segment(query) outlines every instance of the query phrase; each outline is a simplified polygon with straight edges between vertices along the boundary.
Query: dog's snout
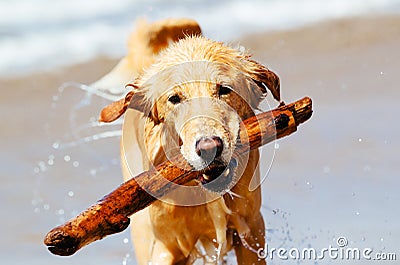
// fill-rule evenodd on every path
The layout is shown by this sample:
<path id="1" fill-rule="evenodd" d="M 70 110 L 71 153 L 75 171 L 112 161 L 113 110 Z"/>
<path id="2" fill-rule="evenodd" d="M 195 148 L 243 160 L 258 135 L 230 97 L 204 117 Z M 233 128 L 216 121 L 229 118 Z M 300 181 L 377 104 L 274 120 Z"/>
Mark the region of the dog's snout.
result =
<path id="1" fill-rule="evenodd" d="M 223 150 L 223 143 L 221 138 L 219 137 L 214 136 L 212 137 L 203 137 L 199 140 L 196 143 L 196 153 L 204 160 L 208 163 L 213 161 L 216 158 L 220 156 Z"/>

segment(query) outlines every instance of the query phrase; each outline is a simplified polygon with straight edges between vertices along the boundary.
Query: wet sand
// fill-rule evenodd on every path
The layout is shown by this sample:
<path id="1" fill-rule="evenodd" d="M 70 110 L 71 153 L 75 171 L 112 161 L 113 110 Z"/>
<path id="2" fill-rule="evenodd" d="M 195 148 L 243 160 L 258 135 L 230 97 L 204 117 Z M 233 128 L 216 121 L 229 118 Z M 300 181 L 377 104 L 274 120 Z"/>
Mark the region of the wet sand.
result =
<path id="1" fill-rule="evenodd" d="M 263 186 L 263 210 L 268 229 L 268 240 L 271 247 L 305 247 L 309 245 L 320 249 L 334 243 L 337 237 L 346 236 L 351 247 L 370 247 L 377 251 L 396 252 L 400 247 L 400 211 L 398 205 L 400 198 L 397 188 L 400 184 L 398 152 L 400 127 L 397 123 L 400 76 L 397 71 L 400 67 L 400 17 L 385 16 L 333 21 L 285 32 L 270 32 L 240 38 L 239 42 L 253 53 L 255 58 L 277 72 L 281 79 L 283 100 L 290 102 L 306 95 L 312 97 L 314 104 L 314 114 L 311 120 L 300 127 L 297 133 L 280 141 L 271 169 Z M 0 104 L 2 115 L 1 140 L 1 194 L 3 215 L 0 228 L 2 235 L 0 250 L 2 261 L 8 264 L 24 264 L 28 261 L 34 264 L 119 264 L 126 258 L 129 265 L 135 262 L 125 255 L 132 249 L 126 242 L 127 234 L 116 235 L 89 246 L 70 258 L 59 258 L 48 253 L 42 243 L 42 238 L 50 228 L 84 209 L 119 184 L 121 180 L 118 165 L 118 137 L 111 138 L 60 151 L 52 149 L 55 139 L 64 137 L 71 128 L 71 110 L 82 97 L 82 92 L 65 92 L 55 108 L 51 108 L 57 89 L 63 82 L 74 81 L 89 84 L 105 73 L 116 63 L 115 59 L 100 58 L 84 64 L 16 78 L 0 80 L 1 91 Z M 76 110 L 85 112 L 86 117 L 96 116 L 102 105 L 96 105 L 94 99 L 89 106 Z M 352 262 L 347 264 L 364 264 L 364 261 Z M 296 264 L 293 260 L 284 264 Z M 280 264 L 280 260 L 269 264 Z"/>

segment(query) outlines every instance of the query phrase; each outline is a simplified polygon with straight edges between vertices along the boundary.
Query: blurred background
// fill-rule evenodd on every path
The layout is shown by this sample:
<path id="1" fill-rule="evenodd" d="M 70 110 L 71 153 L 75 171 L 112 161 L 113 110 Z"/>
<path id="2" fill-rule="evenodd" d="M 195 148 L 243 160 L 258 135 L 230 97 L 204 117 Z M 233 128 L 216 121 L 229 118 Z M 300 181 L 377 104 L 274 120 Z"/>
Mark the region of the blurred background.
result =
<path id="1" fill-rule="evenodd" d="M 0 258 L 3 264 L 136 264 L 128 231 L 89 245 L 71 257 L 60 257 L 50 254 L 42 243 L 44 235 L 53 227 L 73 217 L 122 183 L 119 165 L 119 142 L 123 119 L 109 125 L 98 125 L 97 118 L 102 107 L 110 102 L 105 95 L 94 95 L 88 86 L 110 70 L 127 51 L 126 44 L 129 33 L 133 31 L 136 19 L 144 17 L 151 21 L 169 17 L 188 17 L 198 21 L 205 35 L 212 39 L 246 47 L 256 59 L 278 73 L 281 79 L 283 101 L 290 102 L 307 95 L 314 100 L 314 116 L 298 132 L 264 149 L 268 161 L 263 168 L 263 212 L 267 227 L 268 247 L 300 248 L 309 247 L 320 249 L 335 245 L 338 237 L 346 237 L 349 248 L 372 248 L 375 253 L 396 253 L 400 260 L 400 214 L 399 203 L 400 168 L 398 154 L 400 126 L 395 122 L 398 115 L 400 52 L 400 0 L 324 0 L 180 1 L 89 0 L 83 1 L 16 0 L 12 1 L 0 0 L 0 106 L 2 121 L 0 133 L 0 196 L 2 203 Z M 273 260 L 268 264 L 379 264 L 379 261 L 353 260 Z M 386 261 L 381 264 L 398 264 L 399 261 Z M 226 264 L 234 264 L 234 258 L 230 256 Z"/>
<path id="2" fill-rule="evenodd" d="M 395 0 L 337 0 L 328 2 L 317 0 L 254 0 L 247 2 L 236 0 L 206 1 L 188 0 L 184 1 L 176 0 L 169 1 L 157 0 L 146 1 L 134 0 L 62 1 L 40 0 L 31 1 L 24 0 L 9 1 L 2 0 L 0 12 L 0 59 L 0 75 L 16 75 L 27 71 L 48 70 L 58 66 L 87 61 L 101 55 L 116 58 L 125 54 L 128 34 L 132 31 L 135 19 L 139 17 L 145 17 L 152 20 L 168 17 L 189 17 L 198 21 L 202 27 L 206 35 L 214 39 L 224 41 L 232 41 L 245 34 L 270 30 L 282 30 L 298 28 L 308 24 L 315 23 L 325 20 L 370 14 L 378 14 L 397 13 L 400 8 L 400 2 Z"/>

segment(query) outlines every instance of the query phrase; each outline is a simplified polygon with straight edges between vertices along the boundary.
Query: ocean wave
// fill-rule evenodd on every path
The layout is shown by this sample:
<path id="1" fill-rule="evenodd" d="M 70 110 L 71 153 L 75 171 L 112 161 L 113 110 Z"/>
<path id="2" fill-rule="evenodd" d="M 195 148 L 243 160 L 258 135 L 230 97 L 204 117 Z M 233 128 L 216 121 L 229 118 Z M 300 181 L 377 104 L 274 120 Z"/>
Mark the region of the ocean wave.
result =
<path id="1" fill-rule="evenodd" d="M 323 20 L 368 14 L 396 12 L 400 10 L 400 4 L 398 0 L 338 0 L 334 1 L 312 0 L 254 0 L 250 1 L 230 0 L 214 1 L 209 0 L 203 1 L 153 0 L 149 1 L 141 0 L 132 1 L 128 0 L 89 0 L 85 1 L 69 0 L 52 1 L 48 0 L 16 0 L 12 1 L 2 0 L 0 4 L 0 76 L 19 75 L 35 71 L 49 70 L 55 67 L 87 61 L 97 56 L 102 55 L 113 57 L 119 57 L 126 53 L 125 46 L 129 33 L 133 28 L 134 22 L 137 17 L 146 17 L 150 20 L 154 20 L 167 17 L 190 17 L 199 21 L 206 35 L 214 39 L 224 41 L 239 38 L 242 34 L 271 30 L 279 30 L 298 27 Z"/>

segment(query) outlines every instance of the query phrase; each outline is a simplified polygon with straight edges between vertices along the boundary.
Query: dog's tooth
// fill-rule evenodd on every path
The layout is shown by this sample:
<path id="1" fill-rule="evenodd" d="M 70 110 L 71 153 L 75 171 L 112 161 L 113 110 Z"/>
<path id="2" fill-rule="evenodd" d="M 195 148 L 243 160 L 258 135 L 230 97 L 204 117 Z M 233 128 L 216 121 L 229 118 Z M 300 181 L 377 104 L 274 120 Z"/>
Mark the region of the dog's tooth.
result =
<path id="1" fill-rule="evenodd" d="M 224 177 L 227 177 L 229 175 L 230 171 L 230 170 L 228 167 L 224 173 Z"/>
<path id="2" fill-rule="evenodd" d="M 209 180 L 209 176 L 205 174 L 203 174 L 203 178 L 208 181 Z"/>

